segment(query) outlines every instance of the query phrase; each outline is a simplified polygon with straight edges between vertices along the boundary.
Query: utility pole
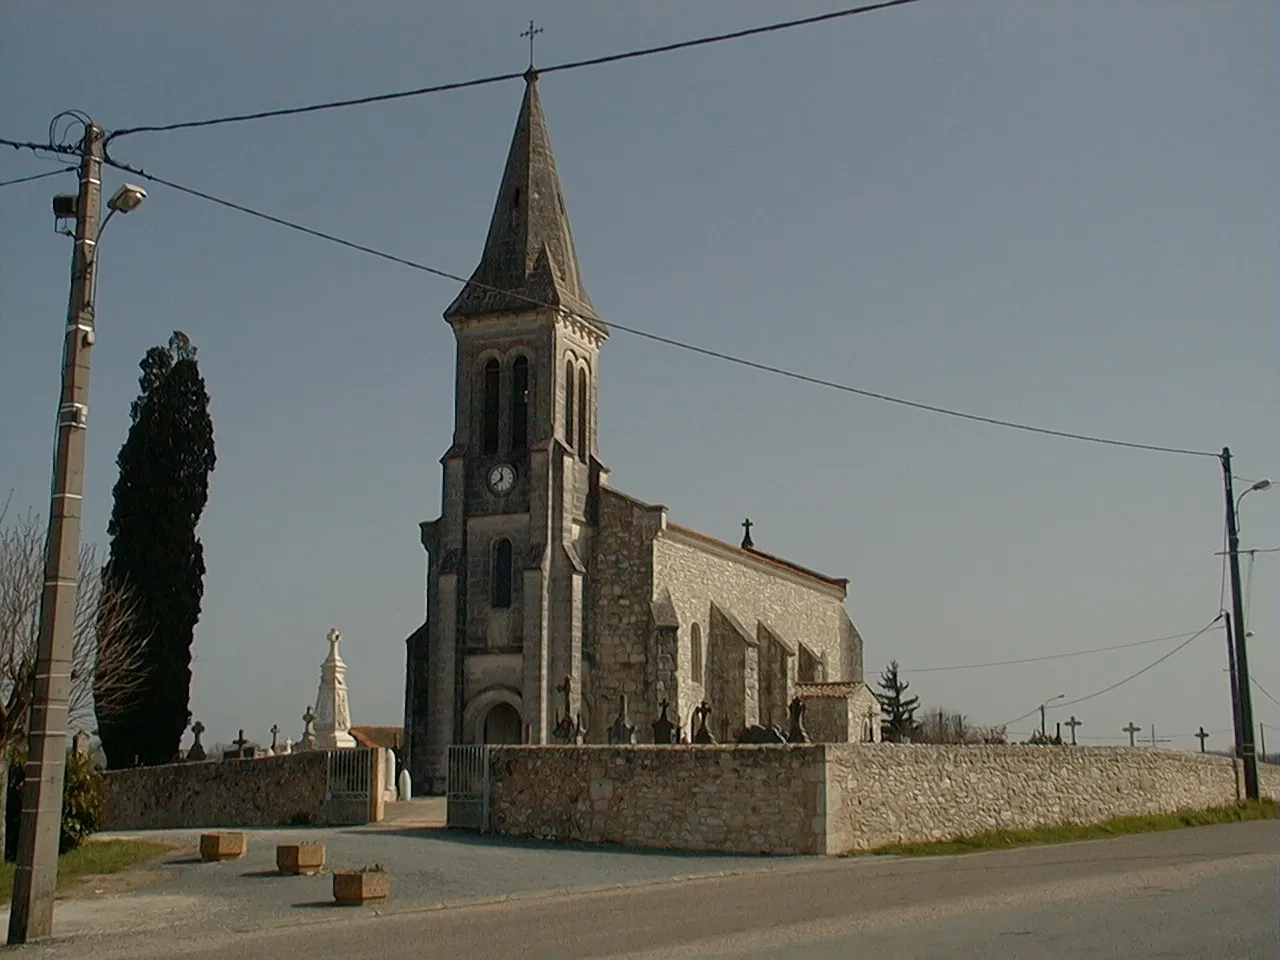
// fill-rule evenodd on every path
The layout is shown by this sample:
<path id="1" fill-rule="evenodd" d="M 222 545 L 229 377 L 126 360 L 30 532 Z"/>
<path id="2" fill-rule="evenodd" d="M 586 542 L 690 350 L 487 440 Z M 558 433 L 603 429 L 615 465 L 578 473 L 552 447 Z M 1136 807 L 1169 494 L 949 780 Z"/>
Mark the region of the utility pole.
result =
<path id="1" fill-rule="evenodd" d="M 1122 732 L 1129 734 L 1130 747 L 1136 747 L 1135 736 L 1138 732 L 1141 732 L 1141 728 L 1137 726 L 1131 721 L 1126 727 L 1122 728 Z"/>
<path id="2" fill-rule="evenodd" d="M 1229 612 L 1224 611 L 1223 616 L 1226 632 L 1229 678 L 1232 712 L 1235 756 L 1240 757 L 1243 740 L 1241 722 L 1239 691 L 1232 617 Z"/>
<path id="3" fill-rule="evenodd" d="M 1228 554 L 1232 599 L 1232 608 L 1236 661 L 1236 687 L 1239 704 L 1239 752 L 1243 763 L 1245 794 L 1248 800 L 1259 800 L 1259 784 L 1250 688 L 1250 673 L 1248 665 L 1239 560 L 1239 540 L 1230 453 L 1229 447 L 1224 447 L 1220 456 L 1223 473 L 1228 541 Z"/>
<path id="4" fill-rule="evenodd" d="M 1259 724 L 1260 750 L 1260 757 L 1262 762 L 1266 762 L 1267 754 L 1265 743 L 1265 724 Z"/>
<path id="5" fill-rule="evenodd" d="M 8 942 L 11 946 L 51 935 L 56 885 L 65 769 L 66 737 L 82 514 L 82 498 L 92 346 L 94 341 L 93 276 L 99 225 L 104 130 L 87 122 L 82 143 L 67 326 L 65 331 L 61 387 L 32 704 L 30 708 L 29 738 L 9 927 Z"/>
<path id="6" fill-rule="evenodd" d="M 1047 736 L 1046 728 L 1046 704 L 1042 703 L 1039 708 L 1041 720 L 1040 731 L 1043 740 Z"/>

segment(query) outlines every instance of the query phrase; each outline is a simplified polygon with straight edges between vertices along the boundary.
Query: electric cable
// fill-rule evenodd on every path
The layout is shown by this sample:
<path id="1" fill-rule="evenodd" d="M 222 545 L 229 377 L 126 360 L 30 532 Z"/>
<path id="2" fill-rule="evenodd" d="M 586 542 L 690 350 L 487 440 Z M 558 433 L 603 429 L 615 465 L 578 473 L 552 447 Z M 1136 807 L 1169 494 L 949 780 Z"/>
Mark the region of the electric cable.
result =
<path id="1" fill-rule="evenodd" d="M 1121 448 L 1186 456 L 1219 459 L 1219 454 L 1206 451 L 1130 441 L 1037 426 L 1009 420 L 970 413 L 950 408 L 899 397 L 801 373 L 700 346 L 618 323 L 609 323 L 610 328 L 641 338 L 744 367 L 794 380 L 904 407 L 1012 430 Z M 298 232 L 445 279 L 521 300 L 533 306 L 563 312 L 563 308 L 513 291 L 504 290 L 434 267 L 330 234 L 175 182 L 113 159 L 108 155 L 103 160 L 107 165 L 169 188 Z"/>
<path id="2" fill-rule="evenodd" d="M 141 133 L 166 132 L 312 113 L 335 109 L 373 104 L 507 82 L 524 77 L 525 70 L 400 91 L 342 100 L 333 100 L 302 106 L 267 110 L 159 125 L 122 128 L 111 133 L 106 140 L 108 144 L 114 139 Z M 561 72 L 618 62 L 822 23 L 918 2 L 918 0 L 884 0 L 876 3 L 833 11 L 818 15 L 640 49 L 558 64 L 535 70 L 539 74 Z"/>
<path id="3" fill-rule="evenodd" d="M 78 167 L 72 166 L 66 167 L 37 174 L 1 181 L 0 182 L 0 187 L 12 186 L 13 185 L 35 181 L 69 172 L 75 172 Z"/>
<path id="4" fill-rule="evenodd" d="M 907 669 L 901 669 L 902 674 L 945 672 L 986 668 L 1042 662 L 1083 656 L 1131 648 L 1192 637 L 1195 632 L 1185 632 L 1179 634 L 1083 650 L 1047 655 L 988 662 Z"/>

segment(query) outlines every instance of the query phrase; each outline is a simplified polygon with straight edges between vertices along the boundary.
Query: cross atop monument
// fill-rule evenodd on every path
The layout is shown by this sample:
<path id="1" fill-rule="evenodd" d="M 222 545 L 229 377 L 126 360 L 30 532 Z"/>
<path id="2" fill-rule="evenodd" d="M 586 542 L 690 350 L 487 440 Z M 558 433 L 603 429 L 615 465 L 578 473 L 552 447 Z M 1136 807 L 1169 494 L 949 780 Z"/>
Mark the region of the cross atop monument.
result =
<path id="1" fill-rule="evenodd" d="M 1122 732 L 1128 733 L 1131 747 L 1135 746 L 1135 735 L 1139 732 L 1141 732 L 1141 728 L 1137 726 L 1131 721 L 1126 727 L 1122 728 Z"/>
<path id="2" fill-rule="evenodd" d="M 1073 746 L 1077 745 L 1076 732 L 1076 728 L 1082 725 L 1082 721 L 1080 721 L 1072 715 L 1068 721 L 1066 721 L 1064 725 L 1068 726 L 1071 731 L 1071 742 Z"/>
<path id="3" fill-rule="evenodd" d="M 1206 753 L 1205 742 L 1211 735 L 1204 730 L 1203 726 L 1200 726 L 1197 732 L 1194 736 L 1199 740 L 1201 753 Z"/>
<path id="4" fill-rule="evenodd" d="M 752 549 L 754 545 L 751 535 L 751 529 L 753 525 L 751 520 L 747 518 L 741 524 L 744 530 L 744 535 L 741 544 L 742 549 Z"/>
<path id="5" fill-rule="evenodd" d="M 529 69 L 534 71 L 534 44 L 536 36 L 544 32 L 543 28 L 535 26 L 535 21 L 531 19 L 529 22 L 529 29 L 519 34 L 523 38 L 527 37 L 529 41 Z"/>

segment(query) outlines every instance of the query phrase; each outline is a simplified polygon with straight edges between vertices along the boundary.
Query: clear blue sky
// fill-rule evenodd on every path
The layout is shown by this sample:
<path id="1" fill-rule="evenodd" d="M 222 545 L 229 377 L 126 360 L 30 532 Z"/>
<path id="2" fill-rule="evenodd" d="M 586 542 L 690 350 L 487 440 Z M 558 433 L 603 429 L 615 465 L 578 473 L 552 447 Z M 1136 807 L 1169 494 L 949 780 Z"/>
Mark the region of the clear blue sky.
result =
<path id="1" fill-rule="evenodd" d="M 1277 475 L 1277 9 L 1266 0 L 934 0 L 843 22 L 545 78 L 542 91 L 589 291 L 606 320 L 919 401 L 1073 430 L 1214 451 L 1230 443 L 1242 476 Z M 451 438 L 454 342 L 440 315 L 458 285 L 325 244 L 155 186 L 143 210 L 113 223 L 102 248 L 84 533 L 102 545 L 141 354 L 181 328 L 196 342 L 213 403 L 219 462 L 201 529 L 209 562 L 191 708 L 215 740 L 300 732 L 332 624 L 342 629 L 356 722 L 400 721 L 405 637 L 423 618 L 424 559 L 416 524 L 438 514 L 440 465 Z M 617 333 L 602 354 L 601 449 L 619 489 L 671 506 L 671 519 L 731 540 L 749 515 L 758 547 L 852 580 L 848 609 L 865 636 L 868 675 L 895 656 L 906 670 L 1050 654 L 1193 631 L 1218 612 L 1223 504 L 1217 462 L 1104 448 L 965 423 L 770 377 Z M 538 61 L 560 62 L 827 10 L 834 0 L 587 3 L 80 3 L 8 2 L 0 32 L 0 136 L 41 140 L 54 113 L 81 108 L 109 129 L 352 96 L 523 69 L 528 16 L 543 24 Z M 299 118 L 121 139 L 116 156 L 182 182 L 464 275 L 477 263 L 521 94 L 515 83 Z M 71 176 L 0 190 L 0 488 L 45 511 L 70 245 L 51 231 L 50 193 L 75 188 Z M 1136 681 L 1073 709 L 1084 736 L 1117 738 L 1128 720 L 1174 735 L 1205 727 L 1226 747 L 1230 727 L 1222 634 L 1217 629 Z M 1148 664 L 1173 643 L 1025 666 L 914 675 L 913 690 L 982 722 L 1006 721 L 1058 693 L 1082 697 Z M 1251 617 L 1254 676 L 1279 697 L 1277 553 L 1257 556 Z M 1280 545 L 1278 493 L 1246 499 L 1244 546 Z M 50 163 L 5 150 L 0 179 L 46 170 Z M 1258 693 L 1259 719 L 1280 727 L 1280 709 Z"/>

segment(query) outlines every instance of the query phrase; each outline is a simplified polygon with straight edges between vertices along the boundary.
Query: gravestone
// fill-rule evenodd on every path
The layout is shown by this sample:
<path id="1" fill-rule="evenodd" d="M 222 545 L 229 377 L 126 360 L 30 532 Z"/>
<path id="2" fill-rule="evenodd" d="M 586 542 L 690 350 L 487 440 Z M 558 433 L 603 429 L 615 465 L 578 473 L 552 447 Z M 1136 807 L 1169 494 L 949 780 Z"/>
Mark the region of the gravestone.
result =
<path id="1" fill-rule="evenodd" d="M 652 724 L 653 736 L 653 743 L 667 745 L 678 743 L 680 732 L 676 724 L 671 721 L 668 716 L 669 700 L 663 699 L 660 703 L 661 712 L 659 718 Z"/>
<path id="2" fill-rule="evenodd" d="M 789 743 L 809 743 L 809 738 L 803 726 L 803 715 L 806 709 L 804 702 L 800 697 L 795 696 L 789 706 L 789 716 L 790 724 L 787 739 Z"/>
<path id="3" fill-rule="evenodd" d="M 244 730 L 240 729 L 237 738 L 233 743 L 237 749 L 230 751 L 223 752 L 223 760 L 244 759 L 252 759 L 255 755 L 256 749 L 245 737 Z"/>
<path id="4" fill-rule="evenodd" d="M 278 740 L 280 729 L 277 724 L 273 724 L 270 730 L 272 737 L 271 745 L 265 751 L 265 756 L 275 756 L 281 752 Z"/>
<path id="5" fill-rule="evenodd" d="M 775 724 L 766 726 L 755 724 L 745 728 L 736 740 L 738 744 L 785 744 L 788 740 L 781 730 Z"/>
<path id="6" fill-rule="evenodd" d="M 581 744 L 585 734 L 585 728 L 580 713 L 576 717 L 572 716 L 571 703 L 572 677 L 566 676 L 562 684 L 556 686 L 556 690 L 563 694 L 563 702 L 564 712 L 562 716 L 558 709 L 552 733 L 553 738 L 558 742 L 566 744 Z"/>
<path id="7" fill-rule="evenodd" d="M 704 700 L 694 709 L 694 717 L 699 726 L 693 738 L 693 744 L 713 744 L 717 742 L 708 727 L 708 721 L 711 711 L 708 701 Z"/>
<path id="8" fill-rule="evenodd" d="M 197 720 L 191 727 L 194 738 L 193 744 L 187 752 L 186 757 L 187 761 L 202 761 L 207 759 L 205 749 L 201 741 L 201 737 L 205 729 L 203 723 Z"/>
<path id="9" fill-rule="evenodd" d="M 87 756 L 90 752 L 90 739 L 88 733 L 82 730 L 76 732 L 72 739 L 72 751 L 74 755 L 78 757 Z"/>
<path id="10" fill-rule="evenodd" d="M 302 751 L 309 751 L 317 748 L 317 741 L 315 727 L 316 715 L 309 704 L 303 716 L 304 722 L 304 731 L 298 749 Z"/>
<path id="11" fill-rule="evenodd" d="M 609 740 L 611 744 L 632 744 L 636 743 L 635 732 L 635 726 L 630 724 L 627 713 L 627 696 L 623 693 L 619 699 L 619 712 L 609 731 Z"/>

